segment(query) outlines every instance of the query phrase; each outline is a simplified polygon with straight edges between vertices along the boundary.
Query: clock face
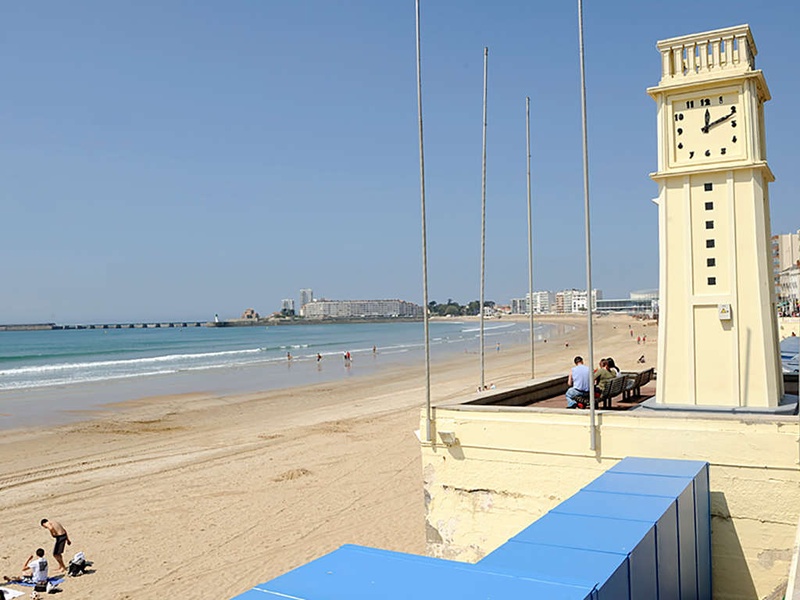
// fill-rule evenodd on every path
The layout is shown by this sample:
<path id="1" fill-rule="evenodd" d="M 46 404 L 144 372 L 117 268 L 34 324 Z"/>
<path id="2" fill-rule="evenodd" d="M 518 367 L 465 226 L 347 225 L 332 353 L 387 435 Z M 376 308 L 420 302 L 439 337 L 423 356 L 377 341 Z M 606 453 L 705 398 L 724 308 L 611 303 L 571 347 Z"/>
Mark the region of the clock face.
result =
<path id="1" fill-rule="evenodd" d="M 708 92 L 692 96 L 683 96 L 671 102 L 671 163 L 685 166 L 702 163 L 717 162 L 740 158 L 744 155 L 744 134 L 740 111 L 741 105 L 738 92 L 732 91 L 724 93 L 717 92 L 712 95 Z"/>

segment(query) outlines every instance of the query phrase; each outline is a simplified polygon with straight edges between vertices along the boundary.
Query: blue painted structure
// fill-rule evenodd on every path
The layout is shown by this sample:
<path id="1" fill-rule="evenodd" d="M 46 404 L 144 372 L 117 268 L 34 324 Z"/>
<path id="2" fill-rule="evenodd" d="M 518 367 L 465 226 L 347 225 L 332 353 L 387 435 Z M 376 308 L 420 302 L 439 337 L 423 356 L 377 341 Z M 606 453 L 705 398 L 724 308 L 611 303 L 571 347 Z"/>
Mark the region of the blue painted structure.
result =
<path id="1" fill-rule="evenodd" d="M 512 574 L 481 569 L 471 564 L 350 545 L 344 545 L 333 552 L 237 596 L 235 600 L 265 600 L 278 598 L 296 600 L 406 600 L 417 597 L 434 598 L 533 598 L 553 600 L 594 600 L 593 585 L 545 580 L 517 573 Z"/>
<path id="2" fill-rule="evenodd" d="M 555 600 L 711 600 L 710 510 L 707 462 L 626 458 L 474 565 L 471 564 L 348 545 L 239 595 L 234 600 L 279 598 L 301 600 L 407 599 L 417 597 L 451 596 L 466 599 L 544 598 Z"/>
<path id="3" fill-rule="evenodd" d="M 711 524 L 709 466 L 705 461 L 654 459 L 628 457 L 610 469 L 607 473 L 620 473 L 644 475 L 649 474 L 677 478 L 691 478 L 695 532 L 695 553 L 697 584 L 697 599 L 702 600 L 710 600 L 712 596 L 711 567 Z"/>

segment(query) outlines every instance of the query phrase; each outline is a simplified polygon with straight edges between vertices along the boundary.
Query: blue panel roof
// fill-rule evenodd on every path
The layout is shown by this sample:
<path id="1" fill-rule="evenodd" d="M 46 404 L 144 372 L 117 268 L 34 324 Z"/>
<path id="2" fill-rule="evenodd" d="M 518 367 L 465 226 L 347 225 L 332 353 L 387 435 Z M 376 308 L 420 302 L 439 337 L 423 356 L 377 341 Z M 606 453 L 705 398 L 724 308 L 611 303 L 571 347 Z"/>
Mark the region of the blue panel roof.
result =
<path id="1" fill-rule="evenodd" d="M 454 597 L 465 600 L 499 600 L 509 598 L 546 598 L 550 600 L 591 600 L 593 592 L 592 586 L 540 580 L 532 577 L 480 570 L 475 565 L 419 556 L 415 556 L 355 546 L 343 546 L 337 550 L 239 596 L 236 600 L 245 600 L 277 598 L 299 600 L 405 600 L 417 597 Z"/>
<path id="2" fill-rule="evenodd" d="M 645 474 L 654 475 L 688 477 L 694 478 L 699 474 L 708 466 L 708 462 L 702 461 L 646 458 L 635 457 L 627 457 L 611 468 L 606 472 Z"/>
<path id="3" fill-rule="evenodd" d="M 624 591 L 627 595 L 627 583 L 629 578 L 627 557 L 620 554 L 562 547 L 556 549 L 551 546 L 510 540 L 476 564 L 480 567 L 498 571 L 507 570 L 515 571 L 538 578 L 556 578 L 560 581 L 600 586 L 618 574 L 624 581 Z"/>
<path id="4" fill-rule="evenodd" d="M 534 543 L 573 548 L 617 553 L 627 555 L 653 530 L 654 524 L 646 522 L 549 512 L 512 538 L 513 541 Z"/>
<path id="5" fill-rule="evenodd" d="M 689 477 L 634 474 L 613 472 L 609 471 L 605 473 L 583 488 L 588 491 L 613 492 L 649 496 L 662 496 L 677 499 L 687 488 L 691 489 L 693 480 Z"/>
<path id="6" fill-rule="evenodd" d="M 592 516 L 608 517 L 655 523 L 674 506 L 675 501 L 672 497 L 654 496 L 634 496 L 624 493 L 591 491 L 584 489 L 555 507 L 551 512 Z"/>

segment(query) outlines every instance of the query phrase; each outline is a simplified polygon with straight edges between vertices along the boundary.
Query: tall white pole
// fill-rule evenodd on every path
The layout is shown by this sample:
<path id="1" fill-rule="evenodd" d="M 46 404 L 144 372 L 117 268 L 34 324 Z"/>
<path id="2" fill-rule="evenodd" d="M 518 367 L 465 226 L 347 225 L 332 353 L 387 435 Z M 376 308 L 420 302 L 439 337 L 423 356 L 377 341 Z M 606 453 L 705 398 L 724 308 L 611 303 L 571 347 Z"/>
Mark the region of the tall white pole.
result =
<path id="1" fill-rule="evenodd" d="M 528 226 L 529 276 L 528 309 L 529 313 L 531 368 L 531 379 L 535 378 L 534 347 L 535 336 L 534 329 L 534 320 L 532 303 L 533 285 L 533 247 L 532 224 L 531 183 L 531 153 L 530 130 L 530 98 L 526 96 L 526 130 L 527 152 L 527 204 Z"/>
<path id="2" fill-rule="evenodd" d="M 485 378 L 484 374 L 485 366 L 484 325 L 485 278 L 485 228 L 486 206 L 486 149 L 487 127 L 487 106 L 488 84 L 488 47 L 484 47 L 484 78 L 483 101 L 483 133 L 482 156 L 482 205 L 481 228 L 481 258 L 480 291 L 479 309 L 480 321 L 480 387 L 482 391 L 485 386 Z"/>
<path id="3" fill-rule="evenodd" d="M 586 280 L 587 305 L 588 363 L 591 376 L 594 367 L 593 350 L 593 337 L 592 314 L 593 310 L 592 295 L 590 214 L 589 191 L 588 146 L 587 125 L 586 92 L 584 53 L 582 0 L 578 0 L 579 52 L 580 60 L 582 126 L 583 152 L 584 201 L 585 219 Z M 590 450 L 596 450 L 596 410 L 593 386 L 593 381 L 590 381 L 589 399 L 590 415 Z"/>
<path id="4" fill-rule="evenodd" d="M 419 139 L 421 207 L 422 266 L 423 286 L 423 319 L 424 331 L 426 394 L 426 441 L 431 443 L 432 439 L 431 379 L 429 329 L 428 296 L 427 251 L 426 213 L 423 129 L 422 106 L 420 24 L 420 1 L 416 0 L 416 45 L 417 67 L 417 88 Z"/>

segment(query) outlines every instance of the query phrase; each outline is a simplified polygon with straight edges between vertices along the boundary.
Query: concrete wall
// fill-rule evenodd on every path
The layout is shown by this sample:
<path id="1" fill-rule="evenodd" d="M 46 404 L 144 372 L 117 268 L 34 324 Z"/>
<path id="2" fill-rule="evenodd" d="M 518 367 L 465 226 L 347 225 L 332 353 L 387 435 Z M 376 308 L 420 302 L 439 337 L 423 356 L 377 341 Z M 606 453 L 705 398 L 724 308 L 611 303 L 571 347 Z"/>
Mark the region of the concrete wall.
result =
<path id="1" fill-rule="evenodd" d="M 632 412 L 598 413 L 597 453 L 589 450 L 588 412 L 505 407 L 438 407 L 434 414 L 434 432 L 452 431 L 458 440 L 453 446 L 421 444 L 427 506 L 428 550 L 431 555 L 473 562 L 493 550 L 537 518 L 574 493 L 625 456 L 708 460 L 711 464 L 710 475 L 712 501 L 713 571 L 715 598 L 764 598 L 787 581 L 800 507 L 800 429 L 797 417 L 664 414 L 657 415 Z"/>

